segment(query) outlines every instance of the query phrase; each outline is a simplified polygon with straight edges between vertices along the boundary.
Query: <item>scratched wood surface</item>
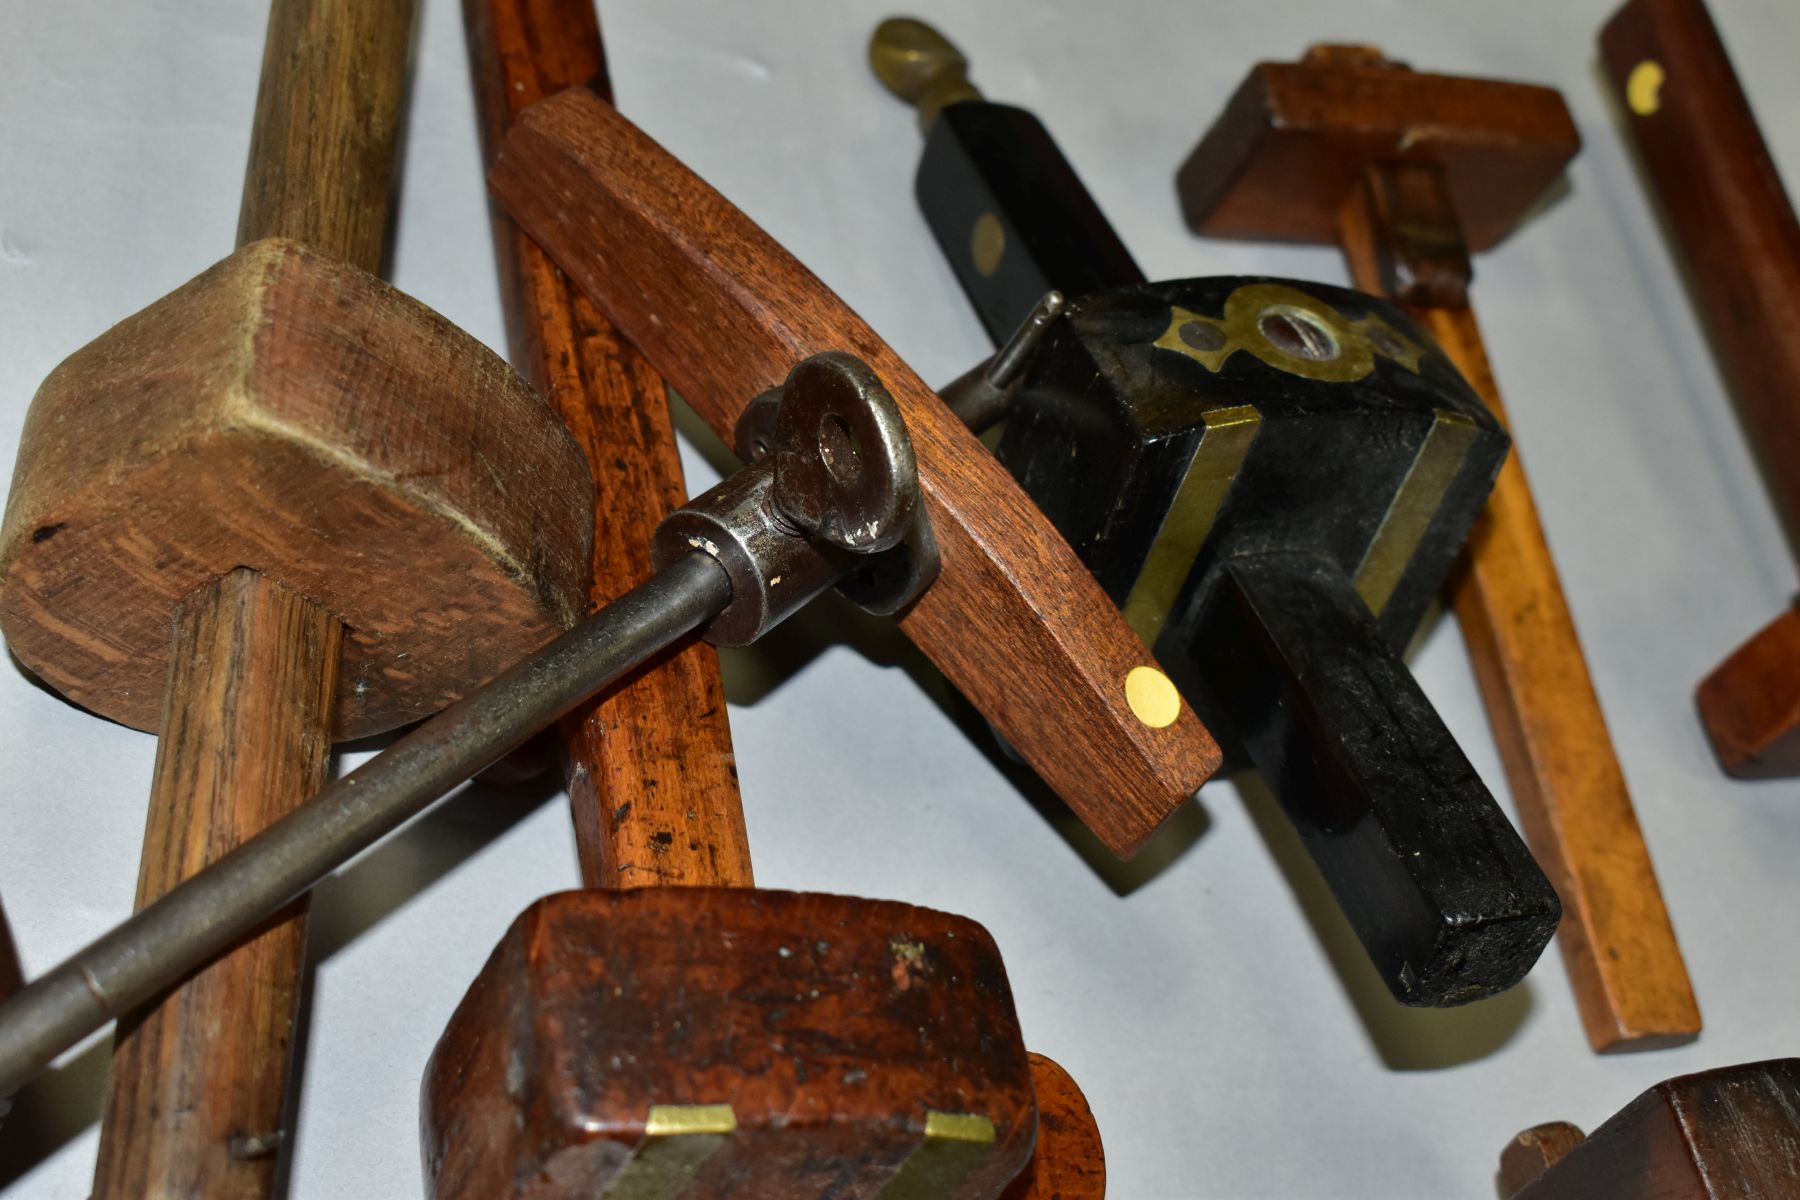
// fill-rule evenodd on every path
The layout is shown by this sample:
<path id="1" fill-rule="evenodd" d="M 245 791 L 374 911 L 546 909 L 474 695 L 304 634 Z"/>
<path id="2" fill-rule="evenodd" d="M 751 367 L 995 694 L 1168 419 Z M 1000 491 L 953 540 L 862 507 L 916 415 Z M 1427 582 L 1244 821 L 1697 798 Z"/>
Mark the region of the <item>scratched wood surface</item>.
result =
<path id="1" fill-rule="evenodd" d="M 174 642 L 185 651 L 172 668 L 164 729 L 159 744 L 137 899 L 140 908 L 314 794 L 324 783 L 329 759 L 331 708 L 343 624 L 325 610 L 255 571 L 240 568 L 194 596 L 179 611 Z M 161 1000 L 119 1024 L 102 1121 L 94 1194 L 107 1197 L 256 1196 L 271 1193 L 285 1129 L 283 1113 L 305 941 L 305 903 L 280 912 L 227 956 L 205 967 Z"/>
<path id="2" fill-rule="evenodd" d="M 1501 1190 L 1512 1200 L 1791 1200 L 1800 1195 L 1800 1060 L 1783 1059 L 1715 1069 L 1664 1081 L 1649 1089 L 1584 1139 L 1575 1128 L 1562 1122 L 1528 1131 L 1502 1155 Z"/>
<path id="3" fill-rule="evenodd" d="M 717 654 L 712 646 L 694 639 L 565 720 L 565 774 L 585 883 L 590 887 L 668 884 L 751 886 L 752 870 Z M 685 502 L 686 490 L 663 379 L 538 247 L 496 208 L 493 225 L 512 360 L 558 411 L 591 466 L 597 496 L 590 603 L 598 608 L 651 573 L 651 537 L 662 518 Z M 567 86 L 606 86 L 606 64 L 594 7 L 588 0 L 465 0 L 464 11 L 485 152 L 490 159 L 519 111 Z"/>
<path id="4" fill-rule="evenodd" d="M 607 1196 L 647 1138 L 650 1106 L 730 1105 L 736 1119 L 686 1187 L 653 1193 L 703 1200 L 764 1196 L 875 1200 L 883 1194 L 973 1200 L 996 1198 L 1027 1162 L 1036 1132 L 1033 1078 L 998 949 L 982 927 L 965 918 L 894 902 L 765 890 L 646 888 L 557 893 L 520 916 L 456 1011 L 426 1070 L 422 1097 L 427 1189 L 436 1200 Z M 991 1123 L 991 1138 L 970 1143 L 967 1173 L 940 1178 L 941 1187 L 883 1192 L 926 1141 L 930 1112 L 969 1115 Z"/>
<path id="5" fill-rule="evenodd" d="M 653 141 L 590 92 L 572 89 L 523 113 L 494 161 L 489 183 L 510 213 L 653 360 L 714 430 L 727 437 L 747 401 L 782 380 L 797 361 L 827 349 L 848 350 L 867 361 L 897 400 L 915 445 L 923 495 L 944 560 L 940 577 L 901 619 L 901 627 L 1116 854 L 1135 851 L 1220 763 L 1217 744 L 1183 703 L 1172 723 L 1155 729 L 1134 715 L 1125 695 L 1126 675 L 1151 659 L 1090 575 L 994 459 L 885 343 L 781 247 Z M 661 319 L 665 311 L 684 312 L 680 322 Z"/>

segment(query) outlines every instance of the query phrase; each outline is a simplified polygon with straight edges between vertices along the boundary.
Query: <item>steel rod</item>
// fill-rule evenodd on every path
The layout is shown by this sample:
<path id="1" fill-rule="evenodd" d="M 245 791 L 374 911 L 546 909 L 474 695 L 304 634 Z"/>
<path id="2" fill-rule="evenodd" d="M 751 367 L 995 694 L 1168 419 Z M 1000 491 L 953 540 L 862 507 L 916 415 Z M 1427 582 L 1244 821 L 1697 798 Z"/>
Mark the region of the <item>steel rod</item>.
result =
<path id="1" fill-rule="evenodd" d="M 468 697 L 422 724 L 366 763 L 0 1004 L 0 1096 L 10 1095 L 62 1052 L 109 1021 L 133 1010 L 227 948 L 276 910 L 570 709 L 722 611 L 732 596 L 724 569 L 708 554 L 686 555 Z"/>

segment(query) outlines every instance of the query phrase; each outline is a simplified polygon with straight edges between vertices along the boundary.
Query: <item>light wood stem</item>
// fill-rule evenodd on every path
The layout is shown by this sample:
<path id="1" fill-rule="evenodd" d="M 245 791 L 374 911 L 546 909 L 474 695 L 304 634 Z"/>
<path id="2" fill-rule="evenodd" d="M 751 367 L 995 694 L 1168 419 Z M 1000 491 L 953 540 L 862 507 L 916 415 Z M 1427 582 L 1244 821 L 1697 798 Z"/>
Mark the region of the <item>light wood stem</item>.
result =
<path id="1" fill-rule="evenodd" d="M 1657 1048 L 1691 1041 L 1702 1028 L 1696 999 L 1516 446 L 1502 469 L 1453 579 L 1451 593 L 1527 840 L 1564 904 L 1558 938 L 1588 1039 L 1597 1052 Z M 1408 306 L 1503 424 L 1507 417 L 1471 307 Z M 1357 286 L 1380 293 L 1379 234 L 1367 202 L 1353 201 L 1342 215 L 1342 243 Z"/>
<path id="2" fill-rule="evenodd" d="M 564 721 L 566 778 L 584 881 L 590 887 L 662 885 L 753 886 L 751 863 L 717 652 L 697 639 L 652 664 Z M 496 210 L 494 228 L 513 362 L 559 412 L 591 464 L 597 491 L 592 603 L 601 606 L 652 573 L 651 538 L 661 519 L 685 502 L 686 491 L 664 380 L 511 220 Z M 484 147 L 490 159 L 520 110 L 571 85 L 605 86 L 606 64 L 594 7 L 589 0 L 464 0 Z"/>

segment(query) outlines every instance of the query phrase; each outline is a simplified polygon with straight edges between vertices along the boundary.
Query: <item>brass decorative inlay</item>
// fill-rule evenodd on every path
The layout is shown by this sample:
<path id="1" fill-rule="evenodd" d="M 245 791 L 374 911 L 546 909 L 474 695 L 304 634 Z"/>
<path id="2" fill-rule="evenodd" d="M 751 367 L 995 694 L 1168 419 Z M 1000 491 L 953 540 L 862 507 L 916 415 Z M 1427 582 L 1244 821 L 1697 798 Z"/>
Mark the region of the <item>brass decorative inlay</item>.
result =
<path id="1" fill-rule="evenodd" d="M 1125 677 L 1125 691 L 1128 705 L 1138 720 L 1149 728 L 1160 729 L 1173 724 L 1180 714 L 1180 696 L 1171 680 L 1158 668 L 1140 665 L 1131 669 Z"/>
<path id="2" fill-rule="evenodd" d="M 1376 355 L 1390 359 L 1415 374 L 1419 373 L 1421 360 L 1424 353 L 1423 347 L 1396 330 L 1378 315 L 1372 312 L 1352 323 L 1352 327 L 1368 339 Z"/>
<path id="3" fill-rule="evenodd" d="M 1379 617 L 1401 580 L 1429 526 L 1461 468 L 1479 430 L 1473 421 L 1459 412 L 1438 411 L 1357 570 L 1353 584 L 1373 614 Z"/>
<path id="4" fill-rule="evenodd" d="M 924 1138 L 880 1191 L 876 1200 L 940 1200 L 986 1157 L 996 1140 L 996 1130 L 990 1118 L 978 1115 L 930 1111 L 927 1115 Z"/>
<path id="5" fill-rule="evenodd" d="M 1327 303 L 1283 283 L 1246 284 L 1227 296 L 1221 317 L 1207 317 L 1173 305 L 1169 327 L 1152 344 L 1188 356 L 1216 373 L 1237 350 L 1246 351 L 1271 367 L 1305 378 L 1326 382 L 1354 382 L 1372 373 L 1375 357 L 1386 357 L 1416 373 L 1422 349 L 1373 314 L 1352 322 Z"/>
<path id="6" fill-rule="evenodd" d="M 1155 645 L 1194 563 L 1210 532 L 1235 478 L 1261 426 L 1260 414 L 1251 405 L 1215 409 L 1201 415 L 1205 429 L 1123 607 L 1124 617 L 1148 647 Z"/>
<path id="7" fill-rule="evenodd" d="M 1640 116 L 1654 115 L 1660 108 L 1660 92 L 1666 78 L 1665 70 L 1657 60 L 1649 59 L 1638 63 L 1630 72 L 1626 82 L 1625 93 L 1628 106 L 1633 113 Z"/>
<path id="8" fill-rule="evenodd" d="M 702 1165 L 723 1146 L 726 1140 L 737 1128 L 734 1111 L 729 1104 L 714 1105 L 652 1106 L 645 1127 L 645 1137 L 626 1164 L 600 1194 L 600 1200 L 673 1200 L 682 1195 Z"/>
<path id="9" fill-rule="evenodd" d="M 970 256 L 976 271 L 983 277 L 991 276 L 997 270 L 1005 250 L 1005 237 L 1004 230 L 998 217 L 993 212 L 984 212 L 976 221 L 971 232 L 970 245 Z"/>

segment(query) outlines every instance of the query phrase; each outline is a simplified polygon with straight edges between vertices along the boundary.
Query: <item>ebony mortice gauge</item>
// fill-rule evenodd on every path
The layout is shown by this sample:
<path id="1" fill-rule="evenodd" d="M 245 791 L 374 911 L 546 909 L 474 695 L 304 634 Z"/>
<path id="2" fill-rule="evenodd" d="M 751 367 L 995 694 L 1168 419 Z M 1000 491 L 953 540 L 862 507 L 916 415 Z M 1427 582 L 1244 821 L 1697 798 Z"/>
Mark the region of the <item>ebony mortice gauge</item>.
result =
<path id="1" fill-rule="evenodd" d="M 918 105 L 927 140 L 915 187 L 926 218 L 991 336 L 1001 340 L 1051 288 L 1069 297 L 1065 315 L 1048 330 L 1015 395 L 997 453 L 1091 569 L 1208 721 L 1227 731 L 1270 783 L 1393 995 L 1410 1005 L 1455 1005 L 1506 989 L 1528 972 L 1554 931 L 1561 911 L 1555 893 L 1399 658 L 1477 516 L 1508 447 L 1507 435 L 1433 343 L 1394 305 L 1345 289 L 1262 278 L 1204 278 L 1148 283 L 1041 123 L 1024 109 L 986 102 L 968 82 L 961 54 L 919 21 L 888 20 L 875 32 L 870 61 L 887 87 Z"/>

